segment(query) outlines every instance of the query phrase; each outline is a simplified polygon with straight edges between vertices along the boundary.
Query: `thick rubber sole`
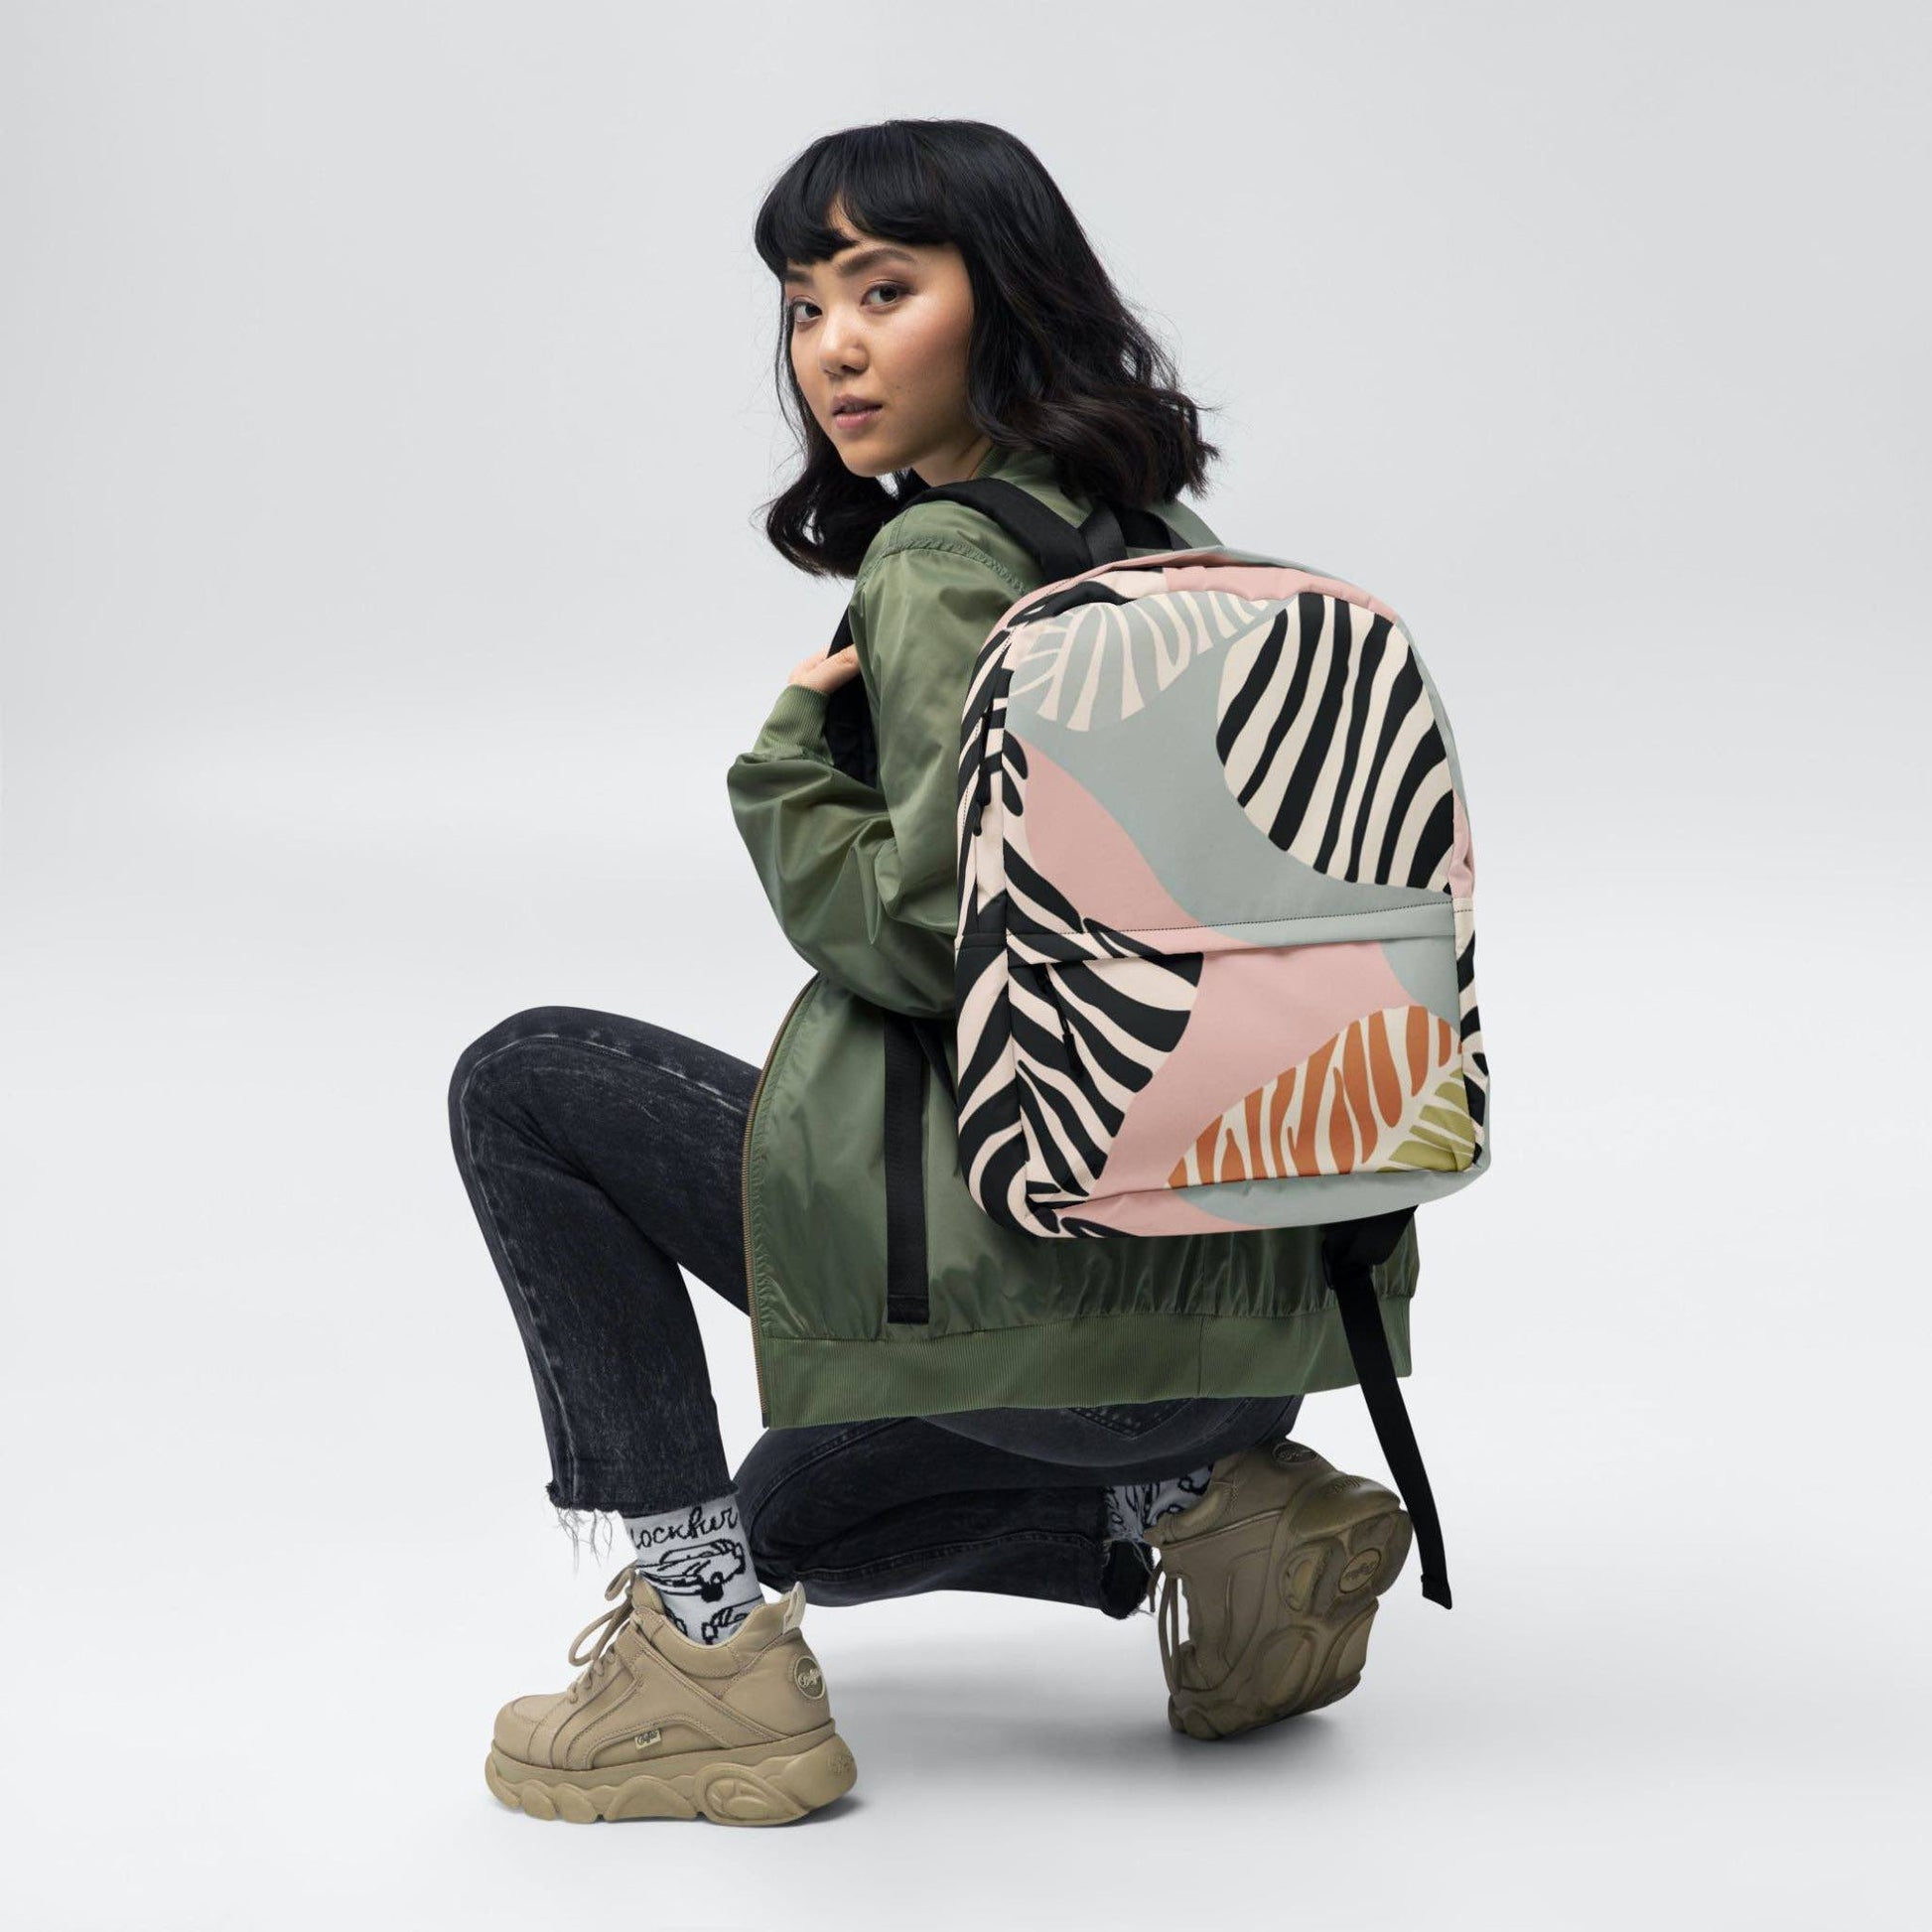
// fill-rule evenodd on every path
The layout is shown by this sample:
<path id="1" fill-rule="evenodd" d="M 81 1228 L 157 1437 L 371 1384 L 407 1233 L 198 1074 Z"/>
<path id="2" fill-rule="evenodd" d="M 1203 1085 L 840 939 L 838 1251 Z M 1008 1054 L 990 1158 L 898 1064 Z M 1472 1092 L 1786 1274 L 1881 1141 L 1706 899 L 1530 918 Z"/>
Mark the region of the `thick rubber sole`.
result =
<path id="1" fill-rule="evenodd" d="M 1368 1479 L 1334 1471 L 1294 1497 L 1284 1511 L 1267 1558 L 1278 1616 L 1255 1637 L 1225 1681 L 1209 1690 L 1182 1690 L 1169 1699 L 1168 1718 L 1173 1729 L 1202 1741 L 1216 1740 L 1333 1704 L 1359 1685 L 1380 1596 L 1395 1583 L 1414 1541 L 1411 1522 L 1394 1493 Z"/>
<path id="2" fill-rule="evenodd" d="M 489 1790 L 504 1804 L 539 1819 L 584 1823 L 650 1818 L 707 1819 L 725 1825 L 771 1825 L 791 1823 L 840 1797 L 856 1783 L 856 1764 L 848 1747 L 834 1729 L 761 1747 L 688 1754 L 686 1759 L 666 1759 L 649 1769 L 607 1767 L 585 1771 L 566 1771 L 520 1763 L 492 1747 L 485 1760 L 484 1777 Z"/>

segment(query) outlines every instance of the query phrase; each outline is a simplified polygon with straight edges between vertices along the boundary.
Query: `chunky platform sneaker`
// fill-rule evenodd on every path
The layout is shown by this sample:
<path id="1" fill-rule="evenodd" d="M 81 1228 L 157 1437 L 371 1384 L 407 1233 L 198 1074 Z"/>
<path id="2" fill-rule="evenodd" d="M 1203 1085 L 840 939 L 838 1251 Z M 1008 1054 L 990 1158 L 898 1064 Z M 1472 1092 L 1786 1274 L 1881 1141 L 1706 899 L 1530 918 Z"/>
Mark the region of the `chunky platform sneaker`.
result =
<path id="1" fill-rule="evenodd" d="M 689 1640 L 668 1616 L 653 1586 L 626 1564 L 604 1592 L 615 1606 L 580 1632 L 568 1655 L 582 1674 L 561 1694 L 518 1698 L 500 1711 L 483 1772 L 489 1789 L 501 1802 L 542 1819 L 709 1818 L 723 1825 L 790 1823 L 848 1791 L 857 1779 L 853 1755 L 836 1732 L 821 1668 L 799 1631 L 806 1602 L 801 1585 L 751 1611 L 728 1639 L 709 1647 Z"/>
<path id="2" fill-rule="evenodd" d="M 1332 1703 L 1358 1684 L 1379 1596 L 1394 1582 L 1411 1548 L 1411 1523 L 1396 1494 L 1367 1478 L 1346 1474 L 1301 1444 L 1286 1440 L 1237 1451 L 1217 1461 L 1202 1499 L 1158 1521 L 1145 1538 L 1160 1560 L 1147 1589 L 1161 1591 L 1157 1617 L 1173 1728 L 1203 1740 L 1223 1737 Z M 1190 1635 L 1179 1642 L 1176 1585 L 1185 1592 Z"/>

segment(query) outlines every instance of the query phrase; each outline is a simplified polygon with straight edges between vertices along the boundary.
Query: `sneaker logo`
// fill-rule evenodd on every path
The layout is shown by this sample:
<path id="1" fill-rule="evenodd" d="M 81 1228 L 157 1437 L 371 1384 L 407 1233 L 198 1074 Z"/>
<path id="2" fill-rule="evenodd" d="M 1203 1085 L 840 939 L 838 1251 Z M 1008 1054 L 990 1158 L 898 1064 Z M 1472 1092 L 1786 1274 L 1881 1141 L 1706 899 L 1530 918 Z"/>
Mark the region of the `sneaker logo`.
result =
<path id="1" fill-rule="evenodd" d="M 1374 1550 L 1367 1550 L 1357 1554 L 1344 1569 L 1339 1580 L 1338 1589 L 1342 1592 L 1352 1592 L 1366 1584 L 1379 1568 L 1380 1554 Z"/>
<path id="2" fill-rule="evenodd" d="M 636 1749 L 643 1751 L 657 1744 L 661 1739 L 661 1727 L 653 1725 L 635 1736 L 634 1743 Z"/>
<path id="3" fill-rule="evenodd" d="M 1290 1440 L 1283 1440 L 1276 1443 L 1271 1449 L 1271 1458 L 1277 1466 L 1288 1466 L 1311 1455 L 1311 1451 L 1307 1447 Z"/>
<path id="4" fill-rule="evenodd" d="M 808 1654 L 798 1658 L 792 1669 L 793 1680 L 798 1690 L 808 1698 L 823 1698 L 825 1688 L 821 1670 L 816 1660 Z"/>

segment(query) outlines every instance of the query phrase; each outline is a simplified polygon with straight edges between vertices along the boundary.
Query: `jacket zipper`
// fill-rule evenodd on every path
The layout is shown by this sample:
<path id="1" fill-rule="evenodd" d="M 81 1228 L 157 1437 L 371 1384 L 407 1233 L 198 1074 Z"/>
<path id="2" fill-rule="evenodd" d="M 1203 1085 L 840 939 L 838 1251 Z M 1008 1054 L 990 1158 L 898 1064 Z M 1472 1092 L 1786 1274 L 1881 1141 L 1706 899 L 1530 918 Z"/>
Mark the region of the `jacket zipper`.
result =
<path id="1" fill-rule="evenodd" d="M 748 1311 L 752 1323 L 755 1369 L 762 1425 L 769 1426 L 762 1358 L 763 1347 L 756 1295 L 756 1267 L 753 1247 L 750 1202 L 750 1153 L 758 1103 L 769 1068 L 791 1020 L 806 995 L 817 985 L 820 976 L 815 973 L 793 998 L 779 1024 L 762 1062 L 748 1110 L 746 1127 L 741 1149 L 741 1207 L 747 1280 Z"/>

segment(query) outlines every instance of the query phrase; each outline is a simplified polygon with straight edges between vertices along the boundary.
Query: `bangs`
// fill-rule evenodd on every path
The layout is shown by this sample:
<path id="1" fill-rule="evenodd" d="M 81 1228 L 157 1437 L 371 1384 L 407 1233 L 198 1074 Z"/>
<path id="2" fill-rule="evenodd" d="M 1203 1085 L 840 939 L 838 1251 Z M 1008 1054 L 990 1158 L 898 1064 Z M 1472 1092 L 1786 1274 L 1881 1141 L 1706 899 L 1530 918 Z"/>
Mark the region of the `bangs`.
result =
<path id="1" fill-rule="evenodd" d="M 851 129 L 823 137 L 804 152 L 769 190 L 755 221 L 754 246 L 774 277 L 781 278 L 790 265 L 816 265 L 851 244 L 855 237 L 830 225 L 825 218 L 834 202 L 842 202 L 847 218 L 866 234 L 913 245 L 931 245 L 953 240 L 955 225 L 947 216 L 940 189 L 910 128 L 889 124 Z"/>

